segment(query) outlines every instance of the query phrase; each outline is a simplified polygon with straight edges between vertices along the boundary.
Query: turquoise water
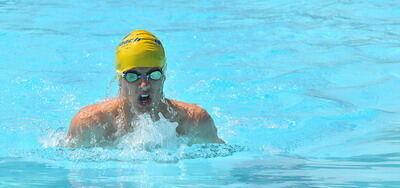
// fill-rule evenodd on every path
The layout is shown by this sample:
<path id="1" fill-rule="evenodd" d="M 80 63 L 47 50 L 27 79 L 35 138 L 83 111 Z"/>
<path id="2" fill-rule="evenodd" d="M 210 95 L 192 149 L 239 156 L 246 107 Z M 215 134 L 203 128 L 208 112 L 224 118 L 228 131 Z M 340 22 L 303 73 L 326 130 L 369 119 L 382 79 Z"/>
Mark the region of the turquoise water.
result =
<path id="1" fill-rule="evenodd" d="M 229 2 L 211 1 L 186 2 L 182 1 L 159 2 L 107 1 L 102 2 L 60 1 L 44 1 L 0 1 L 0 107 L 0 186 L 31 186 L 158 187 L 219 186 L 242 187 L 264 186 L 273 187 L 398 187 L 400 183 L 400 38 L 400 3 L 396 1 L 233 1 Z M 215 121 L 221 138 L 227 141 L 228 145 L 200 145 L 189 147 L 181 143 L 168 128 L 157 132 L 159 126 L 170 127 L 176 126 L 163 122 L 145 124 L 144 132 L 161 134 L 161 141 L 148 136 L 126 135 L 114 148 L 69 149 L 62 147 L 70 119 L 80 108 L 117 94 L 117 84 L 114 79 L 114 49 L 120 41 L 130 30 L 145 29 L 157 34 L 165 46 L 168 60 L 168 74 L 165 91 L 167 97 L 198 104 L 207 109 Z M 161 148 L 151 146 L 155 143 L 163 143 Z"/>

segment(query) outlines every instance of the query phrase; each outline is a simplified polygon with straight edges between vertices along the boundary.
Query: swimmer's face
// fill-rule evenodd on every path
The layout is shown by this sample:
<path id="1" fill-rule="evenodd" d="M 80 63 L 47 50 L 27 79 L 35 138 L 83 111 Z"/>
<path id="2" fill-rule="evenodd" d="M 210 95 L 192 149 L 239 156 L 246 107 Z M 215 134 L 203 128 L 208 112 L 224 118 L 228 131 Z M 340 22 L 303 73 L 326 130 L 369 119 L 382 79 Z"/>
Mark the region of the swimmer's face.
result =
<path id="1" fill-rule="evenodd" d="M 147 67 L 140 67 L 138 68 L 134 68 L 127 71 L 124 73 L 137 73 L 135 75 L 131 74 L 128 79 L 128 74 L 125 75 L 125 77 L 120 79 L 121 91 L 133 105 L 134 110 L 142 113 L 149 112 L 158 107 L 158 105 L 163 98 L 163 86 L 165 79 L 164 72 L 159 78 L 158 70 L 162 73 L 161 68 Z M 140 77 L 135 80 L 136 81 L 132 81 L 132 77 L 136 77 L 137 74 Z M 158 78 L 160 79 L 153 79 Z"/>

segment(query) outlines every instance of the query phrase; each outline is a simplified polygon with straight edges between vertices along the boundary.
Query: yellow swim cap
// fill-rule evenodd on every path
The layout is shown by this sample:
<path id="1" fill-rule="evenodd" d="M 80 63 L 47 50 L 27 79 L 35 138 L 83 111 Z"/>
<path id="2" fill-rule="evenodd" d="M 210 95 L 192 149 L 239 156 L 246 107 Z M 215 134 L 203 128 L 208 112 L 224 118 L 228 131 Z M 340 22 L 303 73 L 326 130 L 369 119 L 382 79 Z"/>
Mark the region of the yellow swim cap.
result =
<path id="1" fill-rule="evenodd" d="M 117 48 L 116 53 L 116 70 L 119 75 L 125 71 L 133 68 L 140 67 L 159 67 L 164 68 L 166 60 L 164 50 L 162 45 L 160 41 L 151 33 L 147 31 L 143 30 L 135 30 L 127 35 L 121 42 Z"/>

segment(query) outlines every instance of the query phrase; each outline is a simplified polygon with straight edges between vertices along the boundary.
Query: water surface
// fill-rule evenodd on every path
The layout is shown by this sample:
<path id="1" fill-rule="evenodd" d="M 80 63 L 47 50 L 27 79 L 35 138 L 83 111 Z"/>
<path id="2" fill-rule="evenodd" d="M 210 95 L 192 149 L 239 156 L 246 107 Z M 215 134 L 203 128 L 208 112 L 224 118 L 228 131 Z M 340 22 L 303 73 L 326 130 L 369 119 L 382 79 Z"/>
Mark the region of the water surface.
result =
<path id="1" fill-rule="evenodd" d="M 95 186 L 104 187 L 127 186 L 159 187 L 180 186 L 220 186 L 243 187 L 263 186 L 276 187 L 395 187 L 399 185 L 400 169 L 400 99 L 400 5 L 399 1 L 229 1 L 201 1 L 197 2 L 169 1 L 142 2 L 124 1 L 85 2 L 69 1 L 11 1 L 0 1 L 0 106 L 0 186 Z M 206 145 L 148 150 L 129 144 L 132 137 L 126 137 L 128 144 L 115 148 L 70 149 L 58 146 L 66 132 L 71 118 L 80 108 L 117 95 L 117 84 L 114 79 L 114 50 L 119 42 L 130 30 L 144 29 L 155 33 L 162 41 L 167 53 L 168 69 L 165 93 L 167 97 L 198 104 L 207 109 L 214 119 L 220 135 L 228 144 L 222 146 Z"/>

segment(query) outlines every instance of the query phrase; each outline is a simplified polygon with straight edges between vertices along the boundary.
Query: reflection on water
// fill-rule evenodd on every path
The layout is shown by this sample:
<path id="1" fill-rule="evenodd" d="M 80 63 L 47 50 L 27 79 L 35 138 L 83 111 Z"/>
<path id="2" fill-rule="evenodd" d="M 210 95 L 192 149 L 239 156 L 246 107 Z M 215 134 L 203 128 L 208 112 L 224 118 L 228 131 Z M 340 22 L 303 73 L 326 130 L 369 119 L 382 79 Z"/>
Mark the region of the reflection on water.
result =
<path id="1" fill-rule="evenodd" d="M 345 158 L 329 158 L 325 159 L 313 158 L 305 158 L 287 155 L 258 155 L 257 159 L 249 160 L 238 157 L 234 159 L 222 158 L 211 160 L 207 163 L 196 160 L 184 160 L 176 163 L 126 162 L 109 161 L 82 163 L 71 163 L 65 166 L 61 166 L 55 162 L 26 161 L 15 158 L 1 158 L 0 168 L 9 170 L 1 172 L 2 177 L 11 177 L 3 179 L 2 185 L 51 185 L 96 186 L 114 186 L 118 185 L 129 186 L 161 186 L 167 184 L 171 185 L 192 186 L 211 185 L 218 186 L 229 185 L 233 186 L 245 184 L 249 186 L 258 186 L 262 185 L 306 187 L 313 186 L 335 186 L 384 187 L 399 184 L 399 180 L 394 180 L 400 175 L 399 164 L 400 152 L 386 155 L 364 156 Z M 33 179 L 32 174 L 37 174 Z M 34 172 L 29 174 L 25 172 Z"/>
<path id="2" fill-rule="evenodd" d="M 33 161 L 24 161 L 17 158 L 0 158 L 0 170 L 1 168 L 0 175 L 1 179 L 0 186 L 9 187 L 27 186 L 31 187 L 38 186 L 52 186 L 57 187 L 72 186 L 66 177 L 69 171 L 67 169 L 59 167 L 54 167 L 50 165 L 45 163 L 41 163 Z"/>
<path id="3" fill-rule="evenodd" d="M 268 158 L 241 162 L 237 167 L 233 168 L 231 174 L 242 182 L 256 185 L 275 184 L 286 186 L 306 187 L 313 186 L 336 186 L 340 187 L 347 186 L 354 186 L 367 187 L 376 186 L 378 187 L 394 185 L 400 183 L 398 180 L 393 181 L 400 173 L 398 169 L 400 153 L 394 153 L 396 154 L 369 156 L 362 156 L 351 158 L 331 158 L 327 159 L 309 158 L 302 158 L 287 156 L 271 156 Z M 391 174 L 382 179 L 382 175 L 385 174 Z M 371 157 L 379 160 L 369 160 Z M 389 158 L 396 159 L 387 162 Z"/>

